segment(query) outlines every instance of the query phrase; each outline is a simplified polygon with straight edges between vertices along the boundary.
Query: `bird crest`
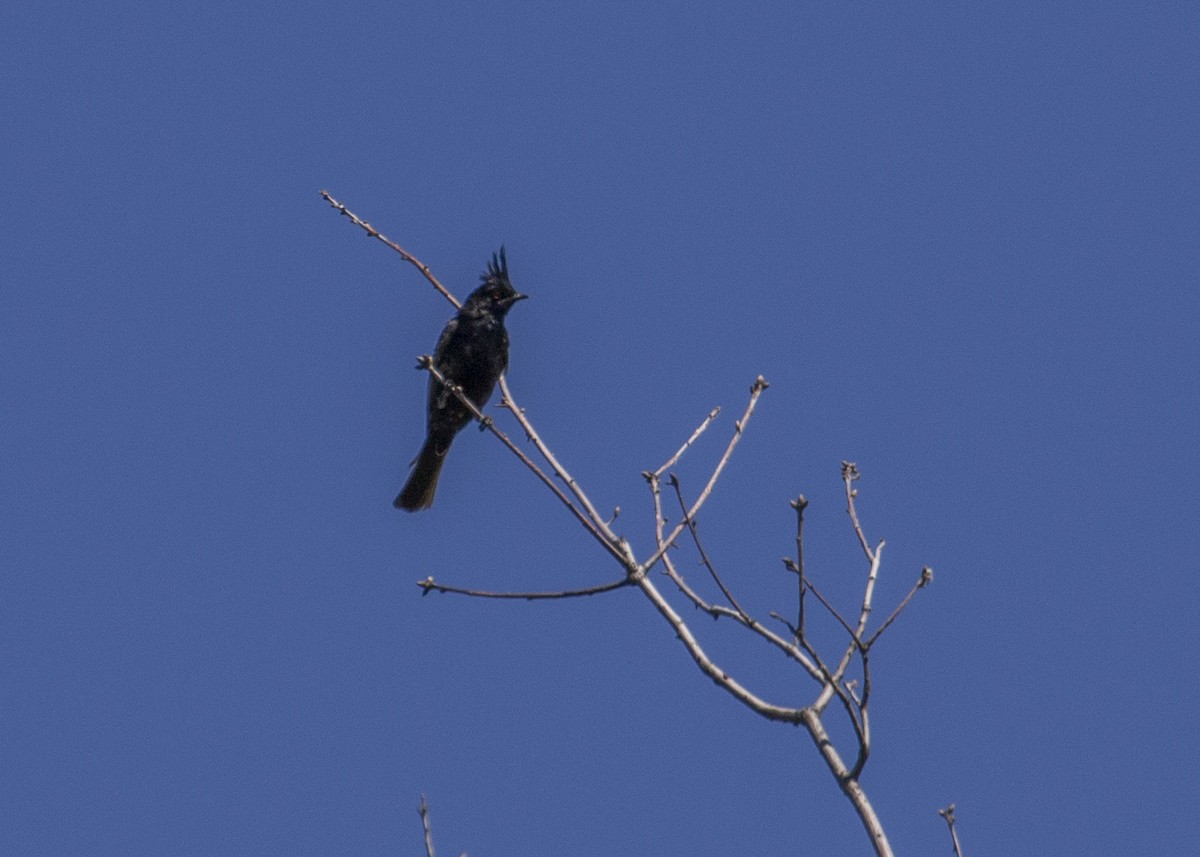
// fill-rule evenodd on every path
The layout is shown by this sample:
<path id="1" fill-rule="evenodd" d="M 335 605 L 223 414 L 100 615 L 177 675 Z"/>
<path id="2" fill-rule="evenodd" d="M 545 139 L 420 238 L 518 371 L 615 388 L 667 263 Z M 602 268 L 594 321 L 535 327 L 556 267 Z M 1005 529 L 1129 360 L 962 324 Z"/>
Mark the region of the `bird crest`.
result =
<path id="1" fill-rule="evenodd" d="M 498 253 L 493 253 L 492 259 L 488 264 L 487 271 L 481 276 L 481 280 L 486 283 L 494 280 L 505 284 L 511 287 L 508 272 L 504 246 L 502 245 Z"/>

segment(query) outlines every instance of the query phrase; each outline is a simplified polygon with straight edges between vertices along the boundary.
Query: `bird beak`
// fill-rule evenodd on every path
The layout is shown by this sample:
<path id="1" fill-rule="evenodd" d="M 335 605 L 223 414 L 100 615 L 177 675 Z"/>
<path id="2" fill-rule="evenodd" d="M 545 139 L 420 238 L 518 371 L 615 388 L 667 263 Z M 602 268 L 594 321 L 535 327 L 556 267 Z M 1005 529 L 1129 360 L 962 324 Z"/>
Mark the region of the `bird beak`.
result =
<path id="1" fill-rule="evenodd" d="M 526 299 L 530 296 L 521 293 L 517 293 L 509 299 L 509 303 L 512 304 L 518 301 Z"/>

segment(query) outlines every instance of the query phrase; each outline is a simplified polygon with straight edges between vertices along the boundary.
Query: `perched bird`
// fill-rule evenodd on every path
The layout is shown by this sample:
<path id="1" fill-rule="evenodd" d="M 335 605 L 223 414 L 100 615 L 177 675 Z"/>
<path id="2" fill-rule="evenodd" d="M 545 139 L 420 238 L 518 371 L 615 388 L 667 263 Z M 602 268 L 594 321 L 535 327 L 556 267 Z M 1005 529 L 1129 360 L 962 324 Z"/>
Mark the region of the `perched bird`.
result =
<path id="1" fill-rule="evenodd" d="M 513 305 L 527 296 L 516 291 L 509 280 L 504 248 L 500 247 L 482 276 L 482 284 L 471 293 L 457 315 L 447 323 L 438 340 L 433 357 L 433 365 L 447 381 L 461 388 L 466 398 L 481 409 L 489 399 L 500 376 L 507 369 L 509 344 L 504 318 Z M 426 438 L 404 487 L 394 502 L 395 507 L 409 512 L 432 506 L 441 469 L 454 438 L 472 419 L 471 411 L 444 385 L 431 375 L 428 389 Z"/>

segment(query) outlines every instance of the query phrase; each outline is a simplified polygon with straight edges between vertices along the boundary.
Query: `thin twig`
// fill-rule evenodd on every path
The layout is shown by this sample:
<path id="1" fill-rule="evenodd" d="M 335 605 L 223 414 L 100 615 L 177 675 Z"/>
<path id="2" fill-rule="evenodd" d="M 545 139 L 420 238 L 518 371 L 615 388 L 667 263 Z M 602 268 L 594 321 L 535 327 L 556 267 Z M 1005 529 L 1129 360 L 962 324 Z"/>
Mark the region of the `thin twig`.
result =
<path id="1" fill-rule="evenodd" d="M 957 836 L 956 829 L 955 804 L 952 803 L 944 809 L 938 810 L 938 813 L 946 820 L 952 840 L 955 857 L 963 857 L 960 842 Z"/>
<path id="2" fill-rule="evenodd" d="M 433 592 L 456 594 L 482 598 L 524 600 L 543 600 L 569 598 L 593 595 L 611 591 L 628 585 L 630 581 L 627 576 L 616 581 L 587 588 L 561 591 L 529 592 L 500 592 L 469 589 L 439 583 L 431 576 L 416 582 L 423 591 L 423 595 Z"/>
<path id="3" fill-rule="evenodd" d="M 771 704 L 752 692 L 713 662 L 703 649 L 689 627 L 660 592 L 648 576 L 641 574 L 632 578 L 634 584 L 638 586 L 673 630 L 700 670 L 739 701 L 766 719 L 797 724 L 803 722 L 805 709 L 792 708 Z"/>
<path id="4" fill-rule="evenodd" d="M 852 487 L 852 483 L 861 477 L 855 463 L 842 461 L 842 473 L 847 499 L 847 508 L 855 534 L 870 564 L 857 631 L 851 632 L 851 640 L 844 651 L 833 675 L 840 682 L 855 653 L 864 651 L 862 642 L 866 624 L 869 617 L 875 584 L 878 574 L 884 542 L 880 542 L 875 551 L 871 551 L 857 514 L 855 502 L 857 491 Z M 818 713 L 823 711 L 838 688 L 827 685 L 817 700 L 813 703 L 813 707 Z"/>
<path id="5" fill-rule="evenodd" d="M 689 517 L 685 500 L 684 500 L 678 478 L 671 473 L 670 482 L 675 491 L 681 510 L 702 562 L 728 602 L 740 616 L 748 620 L 749 616 L 737 601 L 719 576 L 709 558 L 699 538 L 695 520 Z"/>
<path id="6" fill-rule="evenodd" d="M 869 758 L 871 749 L 869 705 L 871 689 L 871 677 L 869 655 L 869 651 L 864 648 L 860 650 L 862 670 L 862 694 L 855 699 L 857 711 L 857 721 L 856 736 L 859 746 L 859 751 L 854 765 L 851 770 L 851 777 L 858 779 Z"/>
<path id="7" fill-rule="evenodd" d="M 842 473 L 848 505 L 847 510 L 851 518 L 856 535 L 865 554 L 869 561 L 873 559 L 869 545 L 858 517 L 854 501 L 857 496 L 857 490 L 852 487 L 852 483 L 859 479 L 861 475 L 855 463 L 847 461 L 842 461 Z"/>
<path id="8" fill-rule="evenodd" d="M 654 472 L 655 476 L 659 477 L 677 462 L 683 454 L 699 437 L 720 413 L 720 406 L 713 408 L 708 415 L 676 452 L 661 466 Z"/>
<path id="9" fill-rule="evenodd" d="M 432 839 L 428 805 L 426 795 L 422 793 L 421 797 L 419 811 L 424 832 L 424 838 L 427 857 L 435 857 L 435 851 Z"/>
<path id="10" fill-rule="evenodd" d="M 846 621 L 837 610 L 821 593 L 810 580 L 806 585 L 808 590 L 811 591 L 820 602 L 845 630 L 852 640 L 852 645 L 857 644 L 858 640 L 855 631 Z"/>
<path id="11" fill-rule="evenodd" d="M 927 566 L 922 569 L 921 575 L 910 591 L 873 635 L 865 642 L 864 647 L 869 649 L 881 635 L 893 622 L 906 607 L 918 591 L 932 582 L 933 576 L 933 570 Z"/>
<path id="12" fill-rule="evenodd" d="M 655 545 L 662 544 L 662 529 L 665 523 L 661 502 L 661 494 L 659 477 L 657 472 L 643 471 L 642 475 L 648 483 L 652 496 L 655 527 Z"/>
<path id="13" fill-rule="evenodd" d="M 720 605 L 708 603 L 692 589 L 674 567 L 669 555 L 665 553 L 662 559 L 667 574 L 682 592 L 695 607 L 716 619 L 724 617 L 736 622 L 759 636 L 780 650 L 792 660 L 800 664 L 813 679 L 819 682 L 824 682 L 822 670 L 813 661 L 797 643 L 791 642 L 772 631 L 751 616 L 741 614 L 730 608 Z M 773 612 L 770 616 L 781 621 L 790 628 L 790 624 Z"/>
<path id="14" fill-rule="evenodd" d="M 437 368 L 429 355 L 422 355 L 418 360 L 418 367 L 426 370 L 468 408 L 477 422 L 491 432 L 539 478 L 571 512 L 576 518 L 608 552 L 625 566 L 626 558 L 616 544 L 608 539 L 604 533 L 577 508 L 560 488 L 488 417 L 469 399 L 458 385 L 449 383 Z"/>
<path id="15" fill-rule="evenodd" d="M 864 594 L 855 638 L 860 641 L 865 633 L 870 614 L 872 610 L 873 596 L 881 561 L 881 555 L 885 542 L 880 541 L 873 552 L 868 554 L 871 561 L 866 584 L 864 588 Z"/>
<path id="16" fill-rule="evenodd" d="M 698 438 L 719 413 L 720 407 L 715 407 L 673 455 L 657 469 L 653 471 L 643 471 L 642 475 L 650 487 L 654 513 L 656 546 L 663 544 L 662 530 L 666 520 L 662 511 L 660 483 L 662 474 L 679 460 L 682 455 Z M 681 576 L 677 575 L 673 565 L 668 562 L 664 564 L 665 572 L 674 579 L 677 585 L 696 605 L 708 611 L 708 605 L 684 584 Z"/>
<path id="17" fill-rule="evenodd" d="M 444 298 L 445 298 L 457 309 L 461 308 L 461 303 L 449 290 L 445 288 L 426 265 L 402 247 L 386 237 L 367 222 L 358 217 L 344 205 L 335 199 L 326 190 L 320 190 L 320 195 L 334 208 L 347 217 L 356 225 L 363 229 L 369 236 L 377 239 L 396 252 L 407 262 L 416 267 Z"/>
<path id="18" fill-rule="evenodd" d="M 733 451 L 741 437 L 745 427 L 753 413 L 757 402 L 762 393 L 770 385 L 760 374 L 752 385 L 750 398 L 742 418 L 735 423 L 735 430 L 723 454 L 704 488 L 687 513 L 687 518 L 694 519 L 698 512 L 711 493 L 718 478 L 731 457 Z M 654 554 L 648 559 L 640 564 L 639 570 L 644 572 L 652 567 L 675 541 L 687 525 L 685 520 L 676 525 L 668 537 L 659 544 Z"/>
<path id="19" fill-rule="evenodd" d="M 841 677 L 846 665 L 840 664 L 837 673 L 832 672 L 824 662 L 819 653 L 809 640 L 802 636 L 797 636 L 798 644 L 818 668 L 820 676 L 815 676 L 822 684 L 822 689 L 816 702 L 809 707 L 818 718 L 831 699 L 836 696 L 841 704 L 854 730 L 859 749 L 859 762 L 865 763 L 864 748 L 869 744 L 864 724 L 861 719 L 862 712 L 847 683 L 843 683 Z M 861 764 L 856 763 L 856 774 L 861 771 Z M 776 614 L 772 614 L 777 618 L 783 620 Z M 821 597 L 814 588 L 814 593 Z"/>
<path id="20" fill-rule="evenodd" d="M 821 683 L 823 693 L 832 686 L 832 693 L 836 693 L 838 689 L 832 673 L 824 662 L 817 650 L 806 637 L 797 637 L 798 645 L 812 661 L 816 667 L 818 672 L 817 680 Z M 783 620 L 776 614 L 772 614 L 778 619 Z"/>
<path id="21" fill-rule="evenodd" d="M 808 504 L 807 499 L 801 494 L 794 500 L 790 501 L 790 505 L 796 512 L 797 519 L 796 532 L 796 545 L 797 557 L 793 566 L 798 578 L 798 585 L 797 622 L 795 630 L 796 637 L 803 636 L 805 632 L 805 597 L 807 586 L 805 571 L 803 547 L 803 536 L 804 512 Z"/>
<path id="22" fill-rule="evenodd" d="M 661 556 L 665 574 L 670 577 L 677 587 L 694 606 L 716 619 L 722 617 L 730 618 L 752 631 L 782 651 L 791 659 L 800 664 L 815 681 L 823 681 L 822 672 L 799 647 L 796 641 L 789 642 L 745 613 L 740 613 L 720 605 L 710 604 L 692 589 L 677 570 L 668 552 Z M 650 484 L 654 502 L 656 525 L 656 544 L 662 545 L 664 519 L 662 515 L 658 475 L 647 471 L 642 474 Z"/>
<path id="23" fill-rule="evenodd" d="M 709 603 L 691 588 L 676 568 L 668 553 L 664 553 L 661 559 L 665 573 L 675 583 L 677 587 L 694 606 L 715 618 L 719 618 L 725 610 Z M 659 472 L 644 471 L 642 475 L 646 479 L 650 486 L 654 508 L 656 545 L 663 544 L 663 529 L 666 519 L 662 511 Z M 734 618 L 739 618 L 736 614 L 732 614 Z"/>
<path id="24" fill-rule="evenodd" d="M 858 628 L 850 631 L 851 639 L 843 653 L 838 665 L 833 674 L 835 681 L 841 681 L 855 653 L 865 654 L 862 639 L 866 622 L 870 612 L 875 582 L 877 578 L 884 542 L 881 541 L 874 552 L 870 571 L 865 589 L 863 607 L 860 616 Z M 820 712 L 829 701 L 829 693 L 831 689 L 827 687 L 814 705 Z M 810 582 L 809 586 L 817 597 L 826 603 Z"/>
<path id="25" fill-rule="evenodd" d="M 525 431 L 527 436 L 555 473 L 565 483 L 581 505 L 595 526 L 589 528 L 597 538 L 605 539 L 614 546 L 620 543 L 620 539 L 610 528 L 608 523 L 598 512 L 582 488 L 555 457 L 528 420 L 523 408 L 517 405 L 505 379 L 502 375 L 499 381 L 502 396 L 500 406 L 509 410 Z M 626 557 L 617 553 L 618 558 L 623 561 Z"/>

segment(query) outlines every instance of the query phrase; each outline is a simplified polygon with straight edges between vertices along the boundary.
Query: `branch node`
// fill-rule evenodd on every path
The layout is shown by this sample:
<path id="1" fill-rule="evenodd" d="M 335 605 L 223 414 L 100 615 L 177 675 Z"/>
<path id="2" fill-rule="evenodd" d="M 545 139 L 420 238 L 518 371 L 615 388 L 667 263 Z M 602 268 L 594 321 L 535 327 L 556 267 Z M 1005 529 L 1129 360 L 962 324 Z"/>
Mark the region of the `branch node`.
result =
<path id="1" fill-rule="evenodd" d="M 775 611 L 771 611 L 768 615 L 772 618 L 780 622 L 785 625 L 795 638 L 799 638 L 800 635 L 798 629 L 789 621 Z"/>
<path id="2" fill-rule="evenodd" d="M 955 857 L 962 857 L 962 853 L 961 844 L 957 836 L 955 825 L 955 804 L 952 803 L 944 809 L 938 810 L 939 815 L 941 815 L 946 822 L 952 839 L 953 850 Z"/>

